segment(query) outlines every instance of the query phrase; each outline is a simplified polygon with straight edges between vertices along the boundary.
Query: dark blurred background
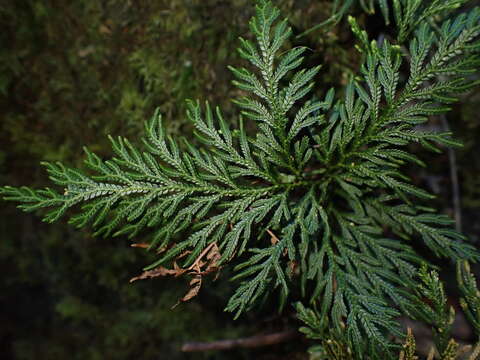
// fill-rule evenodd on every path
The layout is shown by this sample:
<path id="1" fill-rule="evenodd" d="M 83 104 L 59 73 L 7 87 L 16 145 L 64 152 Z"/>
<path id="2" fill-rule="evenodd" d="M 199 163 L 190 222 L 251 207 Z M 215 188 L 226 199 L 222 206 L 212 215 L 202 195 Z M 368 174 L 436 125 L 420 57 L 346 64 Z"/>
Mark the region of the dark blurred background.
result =
<path id="1" fill-rule="evenodd" d="M 106 157 L 111 153 L 106 134 L 126 136 L 136 142 L 145 121 L 159 106 L 171 134 L 190 136 L 190 128 L 183 115 L 185 98 L 208 100 L 223 107 L 225 114 L 235 123 L 235 111 L 229 99 L 236 95 L 226 65 L 242 63 L 235 51 L 239 34 L 245 36 L 253 9 L 251 0 L 75 0 L 2 0 L 0 6 L 0 184 L 42 186 L 49 183 L 39 161 L 62 161 L 72 166 L 82 166 L 82 146 L 87 145 L 94 151 Z M 307 342 L 300 340 L 262 349 L 186 354 L 179 351 L 183 342 L 236 338 L 297 326 L 289 308 L 279 315 L 271 303 L 235 321 L 222 310 L 231 292 L 227 268 L 218 281 L 206 283 L 198 297 L 171 310 L 172 305 L 187 291 L 187 281 L 160 279 L 128 283 L 152 259 L 143 250 L 130 247 L 126 238 L 96 239 L 89 230 L 72 229 L 65 220 L 52 226 L 42 223 L 38 214 L 21 214 L 12 203 L 0 203 L 0 359 L 306 359 Z M 479 239 L 480 173 L 478 107 L 480 103 L 480 91 L 465 95 L 446 119 L 433 119 L 431 126 L 452 129 L 465 144 L 463 150 L 437 155 L 421 153 L 421 157 L 429 163 L 428 171 L 412 169 L 414 180 L 438 195 L 435 205 L 445 213 L 462 218 L 462 229 L 474 242 Z M 324 63 L 317 90 L 320 95 L 330 87 L 344 84 L 349 75 L 358 68 L 359 57 L 353 49 L 353 38 L 343 20 L 337 27 L 315 32 L 293 43 L 306 44 L 310 49 L 308 63 Z M 313 0 L 277 1 L 291 21 L 297 35 L 326 19 L 331 10 L 331 1 Z M 368 16 L 359 9 L 351 8 L 374 37 L 387 30 L 377 26 L 384 23 L 381 15 Z M 457 173 L 460 192 L 457 197 L 451 188 Z"/>

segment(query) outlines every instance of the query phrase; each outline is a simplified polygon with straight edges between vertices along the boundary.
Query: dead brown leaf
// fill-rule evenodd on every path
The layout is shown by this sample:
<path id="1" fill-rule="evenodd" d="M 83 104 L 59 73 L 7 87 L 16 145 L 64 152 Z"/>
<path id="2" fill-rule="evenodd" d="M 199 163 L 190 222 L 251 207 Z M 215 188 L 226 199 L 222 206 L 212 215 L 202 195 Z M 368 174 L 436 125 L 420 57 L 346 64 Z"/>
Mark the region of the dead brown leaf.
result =
<path id="1" fill-rule="evenodd" d="M 198 295 L 202 284 L 203 276 L 214 272 L 218 275 L 220 268 L 219 263 L 221 256 L 219 249 L 216 243 L 211 243 L 204 249 L 191 266 L 185 269 L 179 266 L 176 261 L 173 264 L 173 269 L 170 269 L 160 266 L 152 270 L 145 271 L 140 275 L 131 279 L 130 282 L 157 277 L 170 276 L 177 277 L 186 274 L 193 276 L 189 284 L 190 288 L 188 292 L 173 307 L 177 306 L 181 302 L 185 302 Z M 191 253 L 191 251 L 185 251 L 176 258 L 176 260 L 182 258 Z"/>
<path id="2" fill-rule="evenodd" d="M 132 282 L 139 280 L 158 277 L 164 276 L 173 275 L 176 277 L 181 275 L 187 271 L 178 267 L 173 269 L 168 269 L 164 267 L 160 266 L 152 270 L 145 271 L 140 275 L 129 280 Z"/>
<path id="3" fill-rule="evenodd" d="M 197 275 L 189 282 L 190 287 L 189 291 L 176 303 L 172 308 L 174 308 L 181 302 L 185 302 L 189 300 L 198 295 L 199 292 L 201 287 L 202 281 L 202 277 L 201 275 Z"/>
<path id="4" fill-rule="evenodd" d="M 149 248 L 150 244 L 146 243 L 134 243 L 130 245 L 131 247 L 140 248 Z"/>

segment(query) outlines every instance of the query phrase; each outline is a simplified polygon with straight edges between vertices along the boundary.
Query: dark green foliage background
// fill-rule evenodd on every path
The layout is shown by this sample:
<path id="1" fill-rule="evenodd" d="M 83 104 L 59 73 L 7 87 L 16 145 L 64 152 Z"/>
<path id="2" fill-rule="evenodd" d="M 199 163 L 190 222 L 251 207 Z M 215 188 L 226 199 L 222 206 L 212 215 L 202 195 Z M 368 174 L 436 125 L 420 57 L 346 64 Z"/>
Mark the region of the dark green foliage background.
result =
<path id="1" fill-rule="evenodd" d="M 0 184 L 43 186 L 47 177 L 38 164 L 42 159 L 80 165 L 83 145 L 105 156 L 110 153 L 105 134 L 122 135 L 135 140 L 155 107 L 159 106 L 170 132 L 188 136 L 190 130 L 183 115 L 185 98 L 206 99 L 223 107 L 225 114 L 232 116 L 233 107 L 229 100 L 237 91 L 230 84 L 231 77 L 225 65 L 240 63 L 236 54 L 237 36 L 247 32 L 247 22 L 253 11 L 250 0 L 166 0 L 120 1 L 14 0 L 0 3 Z M 280 329 L 288 324 L 296 326 L 287 313 L 280 317 L 267 305 L 257 314 L 252 314 L 234 322 L 222 310 L 231 292 L 226 269 L 222 280 L 206 284 L 197 299 L 170 310 L 186 290 L 186 281 L 159 279 L 131 284 L 127 281 L 151 260 L 141 249 L 131 249 L 126 239 L 95 239 L 89 232 L 76 230 L 63 223 L 53 226 L 44 224 L 33 214 L 20 214 L 13 205 L 3 203 L 0 212 L 0 353 L 3 359 L 261 359 L 302 359 L 307 344 L 288 344 L 263 350 L 186 355 L 179 351 L 180 345 L 187 340 L 203 341 L 248 336 L 260 331 Z M 467 144 L 458 154 L 465 232 L 476 241 L 480 232 L 476 215 L 480 207 L 480 160 L 478 156 L 480 128 L 478 114 L 479 92 L 468 95 L 449 116 L 450 126 Z M 353 50 L 352 36 L 343 22 L 339 27 L 326 32 L 315 32 L 298 41 L 310 47 L 309 62 L 325 64 L 319 76 L 319 93 L 333 85 L 344 84 L 348 74 L 357 69 L 358 57 Z M 326 19 L 331 1 L 287 0 L 278 2 L 299 33 Z M 417 174 L 418 183 L 439 182 L 439 204 L 447 213 L 452 211 L 448 157 L 444 154 L 429 159 L 437 179 Z M 375 35 L 382 20 L 381 15 L 369 16 L 361 15 L 360 19 Z"/>

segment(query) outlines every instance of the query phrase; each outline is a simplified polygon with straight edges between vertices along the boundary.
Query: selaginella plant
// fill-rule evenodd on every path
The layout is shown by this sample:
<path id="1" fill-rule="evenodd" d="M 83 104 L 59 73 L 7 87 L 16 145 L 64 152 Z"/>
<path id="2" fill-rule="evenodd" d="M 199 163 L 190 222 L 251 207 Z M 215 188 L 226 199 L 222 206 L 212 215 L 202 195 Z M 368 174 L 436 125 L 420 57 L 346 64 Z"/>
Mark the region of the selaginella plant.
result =
<path id="1" fill-rule="evenodd" d="M 468 262 L 458 262 L 457 267 L 457 281 L 462 295 L 460 302 L 462 308 L 477 337 L 477 342 L 474 346 L 468 345 L 460 345 L 452 336 L 452 328 L 455 318 L 455 311 L 453 306 L 449 305 L 444 286 L 435 270 L 429 270 L 425 263 L 420 269 L 418 276 L 419 282 L 413 290 L 416 305 L 415 314 L 416 318 L 431 327 L 433 344 L 428 350 L 427 360 L 438 358 L 442 360 L 457 360 L 461 359 L 476 360 L 480 359 L 480 293 L 475 278 L 471 272 Z M 318 313 L 306 308 L 299 304 L 297 307 L 298 311 L 298 317 L 307 325 L 300 329 L 307 337 L 319 340 L 321 344 L 310 349 L 316 359 L 341 360 L 353 360 L 359 358 L 349 347 L 345 342 L 325 338 L 321 329 L 322 322 L 318 317 Z M 419 360 L 415 338 L 411 328 L 409 327 L 405 341 L 398 356 L 398 360 Z"/>
<path id="2" fill-rule="evenodd" d="M 477 84 L 472 75 L 479 63 L 480 8 L 452 14 L 465 0 L 394 0 L 391 10 L 396 21 L 397 37 L 371 41 L 353 18 L 349 19 L 363 62 L 359 72 L 344 88 L 327 91 L 322 100 L 313 92 L 320 67 L 301 68 L 306 47 L 287 48 L 292 32 L 286 20 L 279 20 L 279 10 L 269 1 L 259 0 L 249 26 L 256 40 L 240 39 L 239 55 L 250 63 L 250 68 L 231 68 L 237 87 L 246 95 L 235 100 L 241 111 L 238 128 L 232 129 L 234 122 L 224 118 L 220 109 L 189 100 L 187 116 L 195 127 L 198 142 L 168 137 L 163 130 L 161 116 L 158 110 L 146 125 L 143 151 L 122 137 L 110 138 L 115 156 L 107 161 L 85 148 L 88 172 L 69 168 L 60 163 L 44 163 L 51 179 L 62 190 L 4 187 L 0 190 L 6 200 L 21 202 L 20 208 L 26 211 L 49 208 L 44 220 L 52 223 L 74 208 L 78 211 L 69 220 L 76 227 L 93 226 L 96 235 L 110 236 L 149 237 L 142 245 L 158 253 L 158 258 L 140 277 L 186 273 L 194 275 L 193 288 L 184 300 L 194 295 L 201 283 L 202 275 L 232 265 L 240 283 L 225 308 L 238 316 L 274 292 L 280 308 L 286 303 L 293 288 L 301 297 L 296 306 L 301 318 L 315 329 L 315 336 L 325 344 L 335 344 L 355 358 L 385 359 L 398 356 L 398 347 L 392 339 L 405 337 L 396 319 L 400 314 L 421 320 L 416 292 L 426 275 L 418 279 L 417 274 L 424 261 L 413 246 L 421 239 L 432 254 L 457 262 L 478 260 L 479 254 L 460 234 L 451 228 L 452 220 L 426 206 L 433 195 L 414 185 L 404 172 L 405 165 L 424 166 L 423 162 L 408 150 L 410 144 L 417 143 L 437 152 L 439 147 L 459 145 L 447 134 L 417 129 L 432 116 L 446 112 L 457 95 Z"/>

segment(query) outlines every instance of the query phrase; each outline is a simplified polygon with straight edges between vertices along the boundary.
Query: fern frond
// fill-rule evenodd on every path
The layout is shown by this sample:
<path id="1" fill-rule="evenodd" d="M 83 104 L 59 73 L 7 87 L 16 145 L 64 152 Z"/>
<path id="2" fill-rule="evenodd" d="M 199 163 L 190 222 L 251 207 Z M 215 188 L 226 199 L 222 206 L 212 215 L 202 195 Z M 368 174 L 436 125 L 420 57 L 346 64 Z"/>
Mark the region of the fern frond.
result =
<path id="1" fill-rule="evenodd" d="M 480 338 L 480 291 L 478 287 L 476 279 L 471 272 L 468 262 L 459 263 L 457 265 L 457 281 L 461 292 L 463 296 L 460 300 L 460 304 L 469 322 L 473 327 L 478 338 Z"/>
<path id="2" fill-rule="evenodd" d="M 454 350 L 443 333 L 448 333 L 451 317 L 446 307 L 444 290 L 436 275 L 423 269 L 418 279 L 417 272 L 424 260 L 415 252 L 415 240 L 421 239 L 434 255 L 458 261 L 479 259 L 478 251 L 459 233 L 451 229 L 451 220 L 421 206 L 434 197 L 413 183 L 404 172 L 405 164 L 426 166 L 407 146 L 414 143 L 439 152 L 441 146 L 459 146 L 450 134 L 419 130 L 417 126 L 426 122 L 432 116 L 446 112 L 458 94 L 478 84 L 471 76 L 479 64 L 480 8 L 436 24 L 443 14 L 462 4 L 463 0 L 436 1 L 396 0 L 392 11 L 385 0 L 360 2 L 369 12 L 377 3 L 387 19 L 393 14 L 400 29 L 396 40 L 371 41 L 355 20 L 350 18 L 352 30 L 358 39 L 363 59 L 359 74 L 349 80 L 344 89 L 327 91 L 323 99 L 313 92 L 320 67 L 302 68 L 306 47 L 288 48 L 292 32 L 286 20 L 279 20 L 280 12 L 270 1 L 258 1 L 250 26 L 255 40 L 240 39 L 239 55 L 251 64 L 251 68 L 229 67 L 243 96 L 234 101 L 241 109 L 240 128 L 234 130 L 219 108 L 193 101 L 187 103 L 187 117 L 194 127 L 197 142 L 174 138 L 166 135 L 158 110 L 146 125 L 142 148 L 121 137 L 110 138 L 114 156 L 107 161 L 85 148 L 87 172 L 71 169 L 59 163 L 45 163 L 51 181 L 63 190 L 2 187 L 0 192 L 6 200 L 18 202 L 24 211 L 49 210 L 44 219 L 50 223 L 75 210 L 70 222 L 78 227 L 91 226 L 100 235 L 150 236 L 149 249 L 158 252 L 158 259 L 146 269 L 169 264 L 187 269 L 197 263 L 207 249 L 214 245 L 220 252 L 217 266 L 232 266 L 240 283 L 225 308 L 239 316 L 275 290 L 279 289 L 279 308 L 287 302 L 293 287 L 311 309 L 297 305 L 299 316 L 311 329 L 306 331 L 309 336 L 326 339 L 322 348 L 346 357 L 377 359 L 392 358 L 399 348 L 389 339 L 403 337 L 396 319 L 399 315 L 416 316 L 430 322 L 437 330 L 438 348 L 447 354 Z M 459 272 L 472 323 L 476 324 L 476 288 L 467 272 Z M 433 306 L 417 306 L 412 290 L 419 296 L 433 297 Z M 250 126 L 243 126 L 243 118 L 251 121 Z M 398 45 L 412 38 L 408 47 Z M 404 68 L 408 69 L 408 76 L 401 76 Z"/>
<path id="3" fill-rule="evenodd" d="M 416 316 L 424 322 L 432 326 L 434 339 L 437 349 L 440 354 L 447 354 L 457 350 L 458 346 L 450 343 L 451 329 L 455 316 L 455 312 L 453 307 L 448 306 L 447 299 L 443 284 L 440 280 L 436 271 L 429 271 L 428 267 L 424 264 L 420 269 L 419 276 L 422 282 L 417 288 L 416 292 L 418 297 L 417 304 L 414 310 Z"/>

